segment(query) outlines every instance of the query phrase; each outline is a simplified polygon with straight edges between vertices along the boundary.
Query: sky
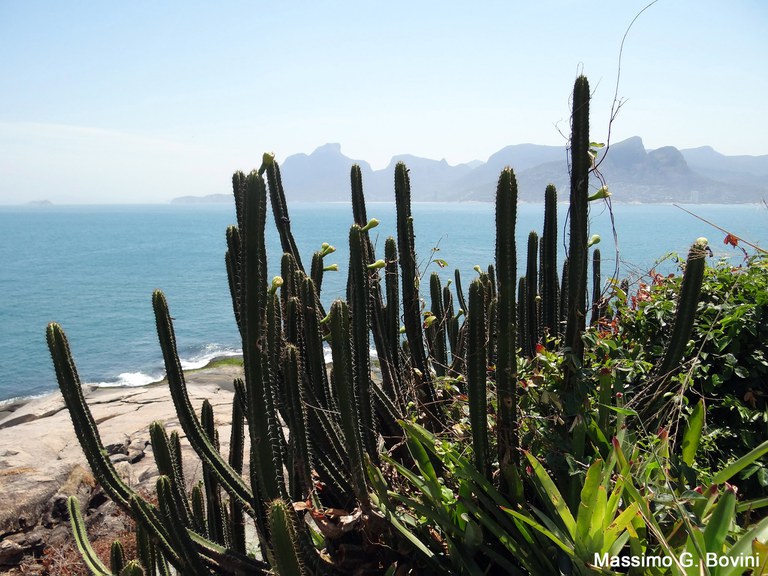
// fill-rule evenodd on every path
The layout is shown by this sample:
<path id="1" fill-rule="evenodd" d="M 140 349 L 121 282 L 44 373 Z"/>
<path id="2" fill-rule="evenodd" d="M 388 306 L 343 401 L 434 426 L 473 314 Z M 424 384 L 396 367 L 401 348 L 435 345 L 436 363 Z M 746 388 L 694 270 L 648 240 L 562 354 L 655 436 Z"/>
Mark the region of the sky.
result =
<path id="1" fill-rule="evenodd" d="M 232 172 L 257 168 L 264 151 L 274 152 L 278 160 L 336 141 L 345 155 L 383 169 L 393 155 L 406 153 L 456 164 L 485 159 L 506 145 L 524 143 L 565 145 L 573 80 L 584 72 L 592 87 L 591 139 L 616 142 L 638 134 L 649 149 L 670 145 L 682 148 L 710 145 L 723 154 L 768 155 L 768 40 L 768 3 L 763 0 L 659 0 L 639 15 L 625 38 L 618 95 L 624 105 L 610 124 L 622 36 L 650 0 L 565 0 L 458 2 L 242 1 L 147 1 L 118 2 L 31 0 L 0 0 L 0 205 L 48 200 L 57 204 L 166 202 L 177 196 L 229 193 Z"/>

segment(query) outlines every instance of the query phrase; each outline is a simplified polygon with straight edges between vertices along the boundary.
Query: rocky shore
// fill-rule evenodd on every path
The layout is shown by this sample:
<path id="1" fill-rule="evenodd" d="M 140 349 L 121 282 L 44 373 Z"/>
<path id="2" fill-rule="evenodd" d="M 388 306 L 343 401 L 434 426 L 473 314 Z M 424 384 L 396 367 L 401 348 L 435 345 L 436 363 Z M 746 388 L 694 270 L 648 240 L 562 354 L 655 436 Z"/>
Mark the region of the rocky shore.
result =
<path id="1" fill-rule="evenodd" d="M 0 574 L 18 573 L 15 567 L 46 550 L 48 554 L 72 541 L 65 503 L 68 496 L 76 495 L 81 502 L 91 535 L 117 534 L 129 528 L 128 521 L 105 496 L 91 474 L 61 395 L 57 392 L 47 396 L 0 407 Z M 147 386 L 132 388 L 87 388 L 84 393 L 99 428 L 102 441 L 118 471 L 133 488 L 139 491 L 153 492 L 157 476 L 148 429 L 150 423 L 158 420 L 164 422 L 168 431 L 181 430 L 166 381 Z M 189 372 L 186 377 L 191 401 L 198 411 L 204 399 L 212 403 L 224 450 L 229 437 L 234 378 L 242 375 L 242 368 L 231 365 L 216 366 Z M 185 475 L 192 482 L 200 477 L 200 464 L 190 447 L 184 444 Z"/>

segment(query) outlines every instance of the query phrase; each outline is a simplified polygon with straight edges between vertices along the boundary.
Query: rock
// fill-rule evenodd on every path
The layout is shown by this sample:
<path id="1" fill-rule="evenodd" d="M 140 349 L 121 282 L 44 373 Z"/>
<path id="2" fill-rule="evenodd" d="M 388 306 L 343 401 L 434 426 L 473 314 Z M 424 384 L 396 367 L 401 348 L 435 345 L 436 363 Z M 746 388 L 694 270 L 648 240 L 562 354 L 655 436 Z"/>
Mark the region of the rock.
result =
<path id="1" fill-rule="evenodd" d="M 21 545 L 17 542 L 8 538 L 4 538 L 0 543 L 0 566 L 16 565 L 20 560 L 26 551 L 25 547 Z"/>

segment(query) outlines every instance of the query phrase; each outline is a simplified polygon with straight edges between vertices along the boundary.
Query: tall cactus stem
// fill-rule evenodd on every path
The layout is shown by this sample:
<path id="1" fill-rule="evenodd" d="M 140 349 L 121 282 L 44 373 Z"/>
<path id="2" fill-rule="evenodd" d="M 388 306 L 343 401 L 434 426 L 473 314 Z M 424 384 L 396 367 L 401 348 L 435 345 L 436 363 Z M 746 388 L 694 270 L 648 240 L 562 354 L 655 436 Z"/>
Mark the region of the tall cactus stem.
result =
<path id="1" fill-rule="evenodd" d="M 348 452 L 352 478 L 353 489 L 358 500 L 364 508 L 368 508 L 369 502 L 365 479 L 364 446 L 359 415 L 358 401 L 355 394 L 352 348 L 350 338 L 350 328 L 349 310 L 347 304 L 339 299 L 332 303 L 330 311 L 331 341 L 334 380 L 338 397 L 338 402 L 345 443 Z"/>
<path id="2" fill-rule="evenodd" d="M 190 443 L 200 457 L 214 470 L 225 489 L 235 497 L 239 499 L 249 514 L 253 514 L 253 494 L 240 475 L 224 460 L 205 434 L 192 406 L 187 393 L 186 384 L 176 349 L 175 337 L 172 323 L 166 300 L 162 292 L 158 290 L 153 294 L 153 301 L 159 338 L 164 359 L 169 388 L 180 423 Z"/>
<path id="3" fill-rule="evenodd" d="M 490 456 L 488 439 L 487 368 L 486 362 L 487 350 L 485 289 L 483 283 L 479 278 L 470 283 L 469 292 L 469 312 L 467 320 L 469 324 L 467 354 L 467 385 L 474 457 L 476 467 L 490 481 L 491 477 Z"/>
<path id="4" fill-rule="evenodd" d="M 550 337 L 558 336 L 559 318 L 559 293 L 557 255 L 557 191 L 554 185 L 549 184 L 545 191 L 544 223 L 541 241 L 541 270 L 540 287 L 542 318 L 542 329 L 546 331 Z"/>
<path id="5" fill-rule="evenodd" d="M 690 248 L 687 258 L 678 299 L 674 325 L 671 338 L 667 347 L 667 351 L 658 369 L 658 374 L 665 378 L 676 369 L 684 353 L 692 332 L 704 275 L 708 243 L 706 238 L 699 238 Z"/>
<path id="6" fill-rule="evenodd" d="M 517 373 L 516 336 L 517 332 L 515 291 L 517 266 L 515 232 L 517 213 L 517 185 L 514 173 L 511 169 L 505 168 L 500 175 L 497 188 L 496 201 L 496 267 L 498 287 L 498 298 L 496 308 L 497 338 L 496 369 L 496 383 L 498 407 L 497 434 L 498 463 L 502 472 L 516 463 L 518 458 L 517 423 Z"/>
<path id="7" fill-rule="evenodd" d="M 573 413 L 581 410 L 581 393 L 578 389 L 578 375 L 583 362 L 584 344 L 582 337 L 585 328 L 587 271 L 588 192 L 589 176 L 593 160 L 590 154 L 589 137 L 589 109 L 590 95 L 589 84 L 585 76 L 579 76 L 574 84 L 570 150 L 571 155 L 570 222 L 568 301 L 566 331 L 564 344 L 570 357 L 565 363 L 566 411 Z"/>
<path id="8" fill-rule="evenodd" d="M 272 537 L 271 541 L 275 572 L 279 576 L 301 576 L 307 574 L 300 550 L 297 535 L 297 530 L 294 519 L 295 513 L 292 507 L 279 499 L 270 503 L 268 509 L 269 526 Z"/>
<path id="9" fill-rule="evenodd" d="M 430 276 L 430 291 L 432 320 L 428 330 L 434 369 L 437 376 L 441 377 L 445 376 L 448 365 L 446 338 L 447 323 L 445 309 L 443 305 L 443 293 L 439 275 L 434 271 Z"/>
<path id="10" fill-rule="evenodd" d="M 373 401 L 371 391 L 370 355 L 369 272 L 366 266 L 366 245 L 364 233 L 359 225 L 355 224 L 350 229 L 349 237 L 350 251 L 349 276 L 347 291 L 347 299 L 350 309 L 350 321 L 354 387 L 359 413 L 360 427 L 364 449 L 372 460 L 378 462 L 378 455 L 375 424 L 373 416 Z"/>
<path id="11" fill-rule="evenodd" d="M 221 545 L 225 544 L 224 516 L 221 495 L 215 474 L 209 467 L 203 466 L 203 479 L 206 497 L 206 514 L 208 530 L 208 537 L 213 541 Z M 201 424 L 208 439 L 219 451 L 219 443 L 215 426 L 213 408 L 207 399 L 203 401 L 201 412 Z"/>
<path id="12" fill-rule="evenodd" d="M 536 350 L 536 346 L 539 340 L 538 311 L 538 301 L 537 297 L 538 279 L 538 266 L 539 242 L 538 235 L 535 231 L 531 231 L 528 238 L 527 253 L 526 278 L 527 322 L 527 335 L 529 354 L 531 357 L 535 356 Z"/>
<path id="13" fill-rule="evenodd" d="M 293 235 L 291 231 L 291 224 L 289 215 L 279 167 L 273 156 L 269 157 L 265 155 L 266 174 L 269 187 L 270 202 L 274 218 L 280 239 L 282 252 L 291 254 L 295 260 L 299 269 L 304 270 L 299 252 Z"/>
<path id="14" fill-rule="evenodd" d="M 414 243 L 413 219 L 411 213 L 411 198 L 410 181 L 405 163 L 399 162 L 395 169 L 395 189 L 397 220 L 397 235 L 402 284 L 403 317 L 406 335 L 416 377 L 416 391 L 421 410 L 425 411 L 429 425 L 438 426 L 438 420 L 433 408 L 436 396 L 430 374 L 426 355 L 420 310 L 419 283 Z"/>
<path id="15" fill-rule="evenodd" d="M 600 250 L 596 248 L 593 252 L 592 265 L 592 288 L 591 311 L 590 326 L 594 326 L 598 324 L 601 314 L 601 255 Z"/>

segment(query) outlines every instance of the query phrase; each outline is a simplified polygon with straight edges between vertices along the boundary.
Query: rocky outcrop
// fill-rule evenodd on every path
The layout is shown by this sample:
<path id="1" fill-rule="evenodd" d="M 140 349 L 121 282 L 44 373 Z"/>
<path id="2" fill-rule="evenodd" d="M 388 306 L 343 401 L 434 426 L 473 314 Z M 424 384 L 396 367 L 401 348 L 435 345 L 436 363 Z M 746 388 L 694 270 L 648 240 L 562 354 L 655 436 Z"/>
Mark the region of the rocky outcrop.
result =
<path id="1" fill-rule="evenodd" d="M 39 555 L 46 549 L 61 547 L 71 538 L 66 502 L 69 496 L 77 495 L 92 534 L 118 534 L 130 528 L 130 519 L 116 510 L 90 472 L 61 396 L 53 395 L 6 407 L 0 419 L 0 574 L 19 563 L 26 556 Z M 165 422 L 168 431 L 180 429 L 166 384 L 159 384 L 138 388 L 90 388 L 85 391 L 88 403 L 98 424 L 102 440 L 118 472 L 136 491 L 153 493 L 157 475 L 148 429 L 150 423 L 157 420 Z M 192 404 L 199 408 L 205 398 L 212 403 L 222 440 L 228 439 L 232 398 L 232 380 L 241 374 L 241 368 L 221 367 L 188 373 L 187 382 Z M 184 443 L 185 477 L 191 482 L 199 480 L 200 464 L 192 449 Z"/>

